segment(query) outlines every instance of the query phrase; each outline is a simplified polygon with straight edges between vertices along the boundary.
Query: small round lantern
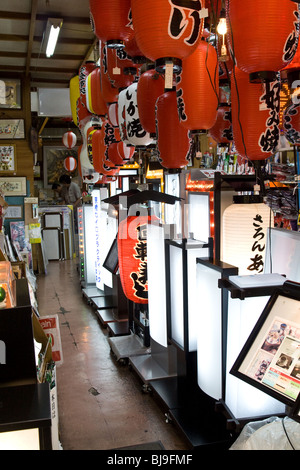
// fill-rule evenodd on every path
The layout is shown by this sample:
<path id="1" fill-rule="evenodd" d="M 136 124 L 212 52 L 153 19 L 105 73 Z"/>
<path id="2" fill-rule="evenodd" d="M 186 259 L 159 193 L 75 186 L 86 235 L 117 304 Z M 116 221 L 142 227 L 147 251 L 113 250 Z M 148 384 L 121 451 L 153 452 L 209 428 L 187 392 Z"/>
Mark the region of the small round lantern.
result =
<path id="1" fill-rule="evenodd" d="M 71 172 L 75 171 L 77 167 L 77 162 L 75 158 L 71 156 L 70 156 L 64 159 L 64 167 L 66 171 Z"/>
<path id="2" fill-rule="evenodd" d="M 69 149 L 71 149 L 76 146 L 77 138 L 76 134 L 71 131 L 67 131 L 69 132 L 64 133 L 63 138 L 62 136 L 63 145 Z"/>
<path id="3" fill-rule="evenodd" d="M 120 279 L 125 296 L 130 300 L 139 304 L 148 304 L 148 289 L 147 266 L 147 226 L 152 220 L 152 216 L 129 216 L 120 222 L 118 230 L 118 252 Z"/>
<path id="4" fill-rule="evenodd" d="M 179 169 L 183 168 L 188 164 L 190 155 L 190 146 L 191 144 L 188 131 L 180 123 L 177 108 L 176 89 L 166 92 L 157 99 L 156 106 L 157 136 L 157 146 L 159 154 L 159 161 L 164 168 L 173 169 Z"/>
<path id="5" fill-rule="evenodd" d="M 288 65 L 292 60 L 296 50 L 299 33 L 298 6 L 292 0 L 274 0 L 266 2 L 263 0 L 227 0 L 226 5 L 226 12 L 227 24 L 229 31 L 228 35 L 231 49 L 234 53 L 237 67 L 243 71 L 249 73 L 249 77 L 251 81 L 269 80 L 274 82 L 276 73 Z"/>
<path id="6" fill-rule="evenodd" d="M 144 2 L 140 0 L 132 0 L 131 3 L 133 27 L 137 44 L 144 56 L 156 63 L 156 67 L 160 70 L 164 70 L 166 63 L 171 61 L 175 71 L 180 72 L 182 60 L 189 55 L 195 50 L 202 35 L 203 25 L 204 21 L 203 14 L 204 1 L 200 0 L 187 2 L 171 1 L 151 0 Z"/>

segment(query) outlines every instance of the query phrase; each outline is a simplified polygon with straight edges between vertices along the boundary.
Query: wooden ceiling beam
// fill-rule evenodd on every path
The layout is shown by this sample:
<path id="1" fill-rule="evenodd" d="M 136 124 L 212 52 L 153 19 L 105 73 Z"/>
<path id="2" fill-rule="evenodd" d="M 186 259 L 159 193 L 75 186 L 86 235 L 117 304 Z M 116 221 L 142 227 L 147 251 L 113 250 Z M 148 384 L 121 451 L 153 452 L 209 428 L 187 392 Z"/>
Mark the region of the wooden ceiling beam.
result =
<path id="1" fill-rule="evenodd" d="M 0 19 L 11 20 L 29 21 L 31 18 L 31 14 L 29 13 L 23 13 L 8 11 L 0 11 Z M 66 23 L 71 23 L 81 25 L 89 25 L 90 23 L 90 18 L 88 17 L 81 17 L 63 16 L 63 22 Z M 62 15 L 55 15 L 54 13 L 50 15 L 37 14 L 36 17 L 36 21 L 47 21 L 48 17 L 59 17 Z"/>
<path id="2" fill-rule="evenodd" d="M 35 27 L 36 18 L 38 6 L 38 0 L 32 0 L 30 24 L 27 52 L 26 65 L 25 76 L 29 75 L 31 59 L 32 48 L 33 46 L 33 42 Z"/>
<path id="3" fill-rule="evenodd" d="M 84 38 L 66 38 L 60 37 L 58 41 L 62 44 L 79 45 L 90 45 L 92 40 L 94 39 Z M 0 41 L 17 42 L 27 42 L 30 38 L 26 35 L 4 34 L 0 34 Z M 34 36 L 32 41 L 41 43 L 44 37 L 40 36 Z"/>

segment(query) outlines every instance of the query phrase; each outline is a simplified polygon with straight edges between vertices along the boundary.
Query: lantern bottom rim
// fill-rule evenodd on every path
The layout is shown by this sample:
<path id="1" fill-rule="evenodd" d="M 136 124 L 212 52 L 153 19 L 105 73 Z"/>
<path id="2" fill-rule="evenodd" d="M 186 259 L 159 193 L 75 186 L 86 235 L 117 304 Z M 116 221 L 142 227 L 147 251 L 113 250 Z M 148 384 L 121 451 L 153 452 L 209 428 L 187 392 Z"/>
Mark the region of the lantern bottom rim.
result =
<path id="1" fill-rule="evenodd" d="M 125 47 L 125 42 L 119 39 L 111 39 L 106 42 L 107 47 L 113 49 L 120 49 Z"/>
<path id="2" fill-rule="evenodd" d="M 277 76 L 277 72 L 273 71 L 258 71 L 249 74 L 249 79 L 250 83 L 272 82 L 276 80 Z"/>
<path id="3" fill-rule="evenodd" d="M 172 62 L 173 64 L 173 71 L 176 75 L 177 74 L 181 73 L 182 69 L 182 60 L 174 57 L 163 57 L 165 58 L 160 58 L 155 61 L 155 67 L 156 71 L 161 72 L 159 73 L 164 73 L 166 65 L 168 62 Z"/>
<path id="4" fill-rule="evenodd" d="M 233 202 L 236 204 L 253 204 L 262 203 L 263 201 L 263 197 L 259 195 L 234 195 L 233 198 Z"/>

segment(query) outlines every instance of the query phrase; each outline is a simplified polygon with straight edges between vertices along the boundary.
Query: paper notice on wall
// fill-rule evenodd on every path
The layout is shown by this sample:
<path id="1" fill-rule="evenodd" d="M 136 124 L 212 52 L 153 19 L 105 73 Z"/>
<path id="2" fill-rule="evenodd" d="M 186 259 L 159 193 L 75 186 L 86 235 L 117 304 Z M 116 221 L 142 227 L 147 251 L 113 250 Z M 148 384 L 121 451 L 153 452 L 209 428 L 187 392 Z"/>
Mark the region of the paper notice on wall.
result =
<path id="1" fill-rule="evenodd" d="M 54 362 L 55 362 L 57 366 L 61 365 L 63 361 L 62 349 L 60 331 L 59 324 L 58 315 L 52 315 L 50 316 L 44 316 L 39 318 L 39 321 L 47 337 L 50 338 L 52 350 L 52 358 Z"/>

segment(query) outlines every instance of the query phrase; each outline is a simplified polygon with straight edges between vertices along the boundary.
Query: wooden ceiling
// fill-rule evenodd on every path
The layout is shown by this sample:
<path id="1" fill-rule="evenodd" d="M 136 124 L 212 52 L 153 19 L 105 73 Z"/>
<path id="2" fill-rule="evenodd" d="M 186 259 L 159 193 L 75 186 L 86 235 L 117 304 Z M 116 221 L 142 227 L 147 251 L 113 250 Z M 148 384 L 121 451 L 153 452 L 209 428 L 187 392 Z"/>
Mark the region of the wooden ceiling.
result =
<path id="1" fill-rule="evenodd" d="M 89 0 L 9 0 L 5 2 L 0 2 L 0 74 L 13 76 L 21 74 L 30 78 L 31 89 L 44 88 L 68 88 L 70 79 L 77 74 L 80 66 L 85 60 L 98 60 L 98 43 L 91 27 L 89 11 Z M 45 52 L 46 42 L 44 37 L 48 18 L 61 18 L 63 23 L 54 55 L 50 58 L 46 57 Z"/>

